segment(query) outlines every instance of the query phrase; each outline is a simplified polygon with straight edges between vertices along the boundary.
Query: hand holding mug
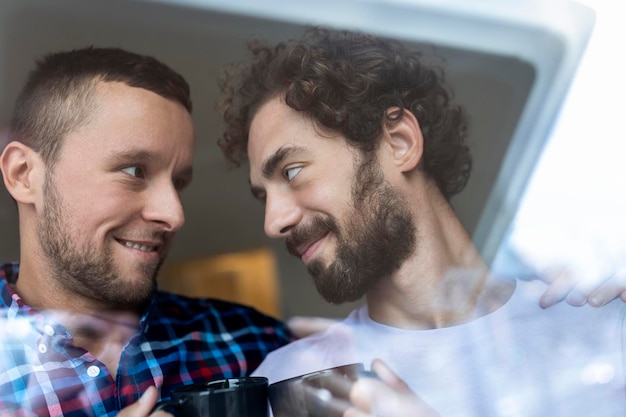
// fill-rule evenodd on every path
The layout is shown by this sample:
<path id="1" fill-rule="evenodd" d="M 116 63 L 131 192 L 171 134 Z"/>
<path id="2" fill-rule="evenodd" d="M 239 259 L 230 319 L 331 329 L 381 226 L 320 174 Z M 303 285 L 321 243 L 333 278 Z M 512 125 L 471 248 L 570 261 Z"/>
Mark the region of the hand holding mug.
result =
<path id="1" fill-rule="evenodd" d="M 166 410 L 171 410 L 175 416 L 196 417 L 268 417 L 268 380 L 264 377 L 243 377 L 239 378 L 231 378 L 192 384 L 177 388 L 172 391 L 171 400 L 158 402 L 153 411 Z"/>
<path id="2" fill-rule="evenodd" d="M 157 390 L 153 385 L 147 389 L 137 401 L 131 405 L 126 407 L 120 411 L 117 416 L 120 417 L 172 417 L 172 415 L 163 411 L 158 411 L 155 413 L 151 413 L 158 399 L 158 394 Z"/>
<path id="3" fill-rule="evenodd" d="M 360 378 L 352 387 L 349 397 L 354 406 L 345 411 L 342 417 L 440 417 L 439 413 L 427 404 L 415 393 L 381 360 L 373 360 L 371 368 L 378 378 Z"/>
<path id="4" fill-rule="evenodd" d="M 364 371 L 364 364 L 356 363 L 318 371 L 274 383 L 269 386 L 269 395 L 274 417 L 439 417 L 438 413 L 427 404 L 416 394 L 385 364 L 378 359 L 372 362 L 372 372 Z"/>
<path id="5" fill-rule="evenodd" d="M 269 397 L 274 417 L 341 417 L 346 409 L 351 407 L 349 394 L 353 384 L 364 371 L 363 364 L 355 363 L 313 372 L 271 384 L 269 388 Z"/>

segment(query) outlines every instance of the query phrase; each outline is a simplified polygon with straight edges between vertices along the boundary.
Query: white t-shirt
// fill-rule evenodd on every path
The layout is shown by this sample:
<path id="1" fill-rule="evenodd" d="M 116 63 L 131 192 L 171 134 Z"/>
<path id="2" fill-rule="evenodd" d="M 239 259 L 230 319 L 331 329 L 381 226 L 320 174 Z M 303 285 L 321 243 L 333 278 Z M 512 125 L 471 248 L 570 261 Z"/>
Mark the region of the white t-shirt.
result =
<path id="1" fill-rule="evenodd" d="M 542 283 L 518 281 L 514 294 L 506 304 L 495 312 L 466 324 L 431 330 L 404 330 L 380 324 L 371 320 L 365 307 L 355 310 L 343 321 L 323 332 L 294 342 L 269 354 L 254 374 L 268 377 L 271 383 L 310 372 L 360 361 L 367 369 L 374 358 L 381 358 L 429 404 L 445 417 L 537 416 L 564 417 L 607 417 L 626 416 L 626 395 L 624 379 L 624 339 L 626 305 L 618 300 L 602 308 L 574 307 L 562 303 L 545 310 L 539 306 L 538 300 L 545 288 Z"/>

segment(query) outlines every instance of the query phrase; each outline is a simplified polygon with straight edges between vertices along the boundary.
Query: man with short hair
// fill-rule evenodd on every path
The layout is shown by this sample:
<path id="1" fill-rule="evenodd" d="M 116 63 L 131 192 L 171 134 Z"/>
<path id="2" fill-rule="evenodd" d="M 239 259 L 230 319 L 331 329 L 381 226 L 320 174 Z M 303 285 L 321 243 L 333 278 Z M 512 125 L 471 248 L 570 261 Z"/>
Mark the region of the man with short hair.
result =
<path id="1" fill-rule="evenodd" d="M 253 61 L 228 67 L 220 84 L 225 96 L 220 106 L 227 125 L 219 144 L 229 160 L 238 163 L 249 160 L 251 193 L 265 205 L 265 233 L 272 238 L 284 239 L 288 250 L 305 264 L 323 298 L 335 304 L 366 297 L 366 304 L 326 331 L 297 341 L 270 354 L 254 374 L 269 376 L 270 383 L 310 372 L 355 362 L 368 364 L 378 357 L 392 368 L 375 361 L 373 367 L 388 384 L 399 382 L 389 371 L 397 373 L 416 394 L 402 412 L 389 406 L 402 404 L 391 397 L 376 399 L 376 389 L 353 393 L 358 415 L 394 416 L 441 415 L 449 416 L 556 415 L 622 416 L 626 411 L 622 340 L 625 306 L 617 302 L 600 309 L 560 305 L 544 311 L 538 304 L 544 289 L 531 282 L 493 277 L 450 205 L 449 199 L 464 188 L 472 163 L 465 141 L 467 129 L 463 110 L 452 102 L 439 70 L 423 63 L 419 54 L 399 44 L 362 33 L 311 28 L 300 39 L 270 46 L 252 42 Z M 378 384 L 382 397 L 393 394 Z"/>
<path id="2" fill-rule="evenodd" d="M 115 48 L 87 48 L 48 55 L 38 62 L 17 101 L 9 131 L 10 139 L 0 158 L 5 186 L 18 205 L 20 235 L 20 262 L 0 266 L 0 415 L 51 416 L 116 416 L 148 416 L 157 399 L 157 388 L 162 398 L 168 398 L 173 389 L 184 384 L 249 375 L 269 352 L 292 339 L 283 324 L 250 308 L 217 300 L 192 299 L 157 291 L 156 276 L 177 231 L 184 225 L 184 214 L 179 195 L 191 180 L 195 138 L 188 85 L 184 78 L 156 59 Z"/>

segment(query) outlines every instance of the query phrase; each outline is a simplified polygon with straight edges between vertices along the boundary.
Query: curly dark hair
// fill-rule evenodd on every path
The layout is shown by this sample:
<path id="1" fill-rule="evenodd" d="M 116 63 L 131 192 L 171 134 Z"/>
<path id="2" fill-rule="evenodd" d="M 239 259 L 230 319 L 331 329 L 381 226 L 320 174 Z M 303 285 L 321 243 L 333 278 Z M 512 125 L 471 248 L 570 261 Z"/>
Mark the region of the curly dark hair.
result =
<path id="1" fill-rule="evenodd" d="M 462 108 L 451 103 L 451 94 L 445 84 L 443 70 L 439 67 L 426 65 L 419 52 L 410 50 L 399 42 L 375 37 L 364 33 L 316 28 L 307 29 L 302 39 L 279 43 L 273 48 L 256 39 L 250 40 L 248 47 L 254 57 L 251 62 L 234 63 L 225 67 L 218 80 L 223 96 L 218 106 L 227 127 L 218 143 L 228 160 L 238 166 L 247 159 L 247 146 L 250 123 L 256 111 L 273 96 L 282 95 L 289 106 L 309 116 L 313 121 L 340 133 L 365 154 L 370 154 L 377 149 L 385 121 L 390 118 L 387 109 L 395 107 L 412 112 L 418 120 L 424 137 L 424 152 L 421 166 L 425 173 L 435 181 L 444 196 L 448 199 L 463 189 L 469 178 L 472 161 L 466 141 L 467 131 L 467 119 Z"/>

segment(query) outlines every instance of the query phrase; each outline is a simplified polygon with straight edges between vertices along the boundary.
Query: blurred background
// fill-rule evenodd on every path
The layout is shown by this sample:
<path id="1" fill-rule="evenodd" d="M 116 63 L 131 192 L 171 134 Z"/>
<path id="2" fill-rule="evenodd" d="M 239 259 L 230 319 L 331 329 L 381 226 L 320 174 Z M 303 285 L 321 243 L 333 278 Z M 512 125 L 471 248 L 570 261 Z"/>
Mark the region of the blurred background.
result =
<path id="1" fill-rule="evenodd" d="M 573 214 L 577 227 L 594 217 L 613 218 L 612 233 L 624 214 L 623 173 L 609 170 L 619 167 L 624 148 L 617 102 L 607 105 L 606 99 L 623 96 L 623 82 L 618 77 L 617 46 L 605 55 L 589 50 L 583 66 L 588 79 L 594 79 L 586 94 L 572 91 L 554 132 L 554 124 L 592 25 L 589 16 L 575 8 L 571 15 L 543 13 L 548 5 L 564 5 L 560 0 L 510 2 L 507 10 L 497 1 L 482 2 L 444 1 L 435 6 L 426 1 L 368 1 L 272 2 L 93 0 L 4 0 L 0 5 L 0 127 L 7 126 L 15 99 L 34 61 L 44 53 L 87 46 L 116 46 L 157 57 L 185 76 L 191 85 L 198 142 L 193 183 L 182 195 L 188 221 L 177 237 L 161 277 L 161 287 L 177 292 L 238 297 L 277 317 L 309 316 L 342 317 L 358 303 L 333 307 L 321 300 L 300 261 L 287 254 L 281 242 L 270 241 L 263 234 L 263 207 L 250 196 L 246 166 L 230 170 L 216 145 L 221 126 L 214 107 L 218 97 L 216 77 L 224 63 L 247 58 L 245 43 L 253 35 L 272 42 L 298 36 L 307 24 L 324 24 L 367 31 L 395 38 L 421 49 L 427 59 L 445 67 L 456 102 L 466 107 L 471 119 L 470 144 L 476 161 L 467 189 L 452 201 L 455 209 L 487 259 L 494 258 L 502 247 L 520 254 L 526 264 L 545 262 L 546 249 L 536 245 L 546 225 L 555 226 L 564 211 Z M 19 259 L 16 207 L 3 187 L 0 191 L 0 263 Z M 616 38 L 617 20 L 607 0 L 598 14 L 591 45 L 607 45 Z M 535 164 L 550 136 L 551 141 L 536 172 Z M 602 196 L 598 184 L 617 181 Z M 582 66 L 575 85 L 585 85 Z M 584 209 L 578 200 L 592 201 L 592 209 Z M 590 163 L 597 159 L 601 166 L 592 169 Z M 525 188 L 533 171 L 532 188 Z M 594 7 L 604 2 L 588 0 Z M 525 204 L 517 211 L 523 194 Z M 551 251 L 555 259 L 562 255 Z"/>

